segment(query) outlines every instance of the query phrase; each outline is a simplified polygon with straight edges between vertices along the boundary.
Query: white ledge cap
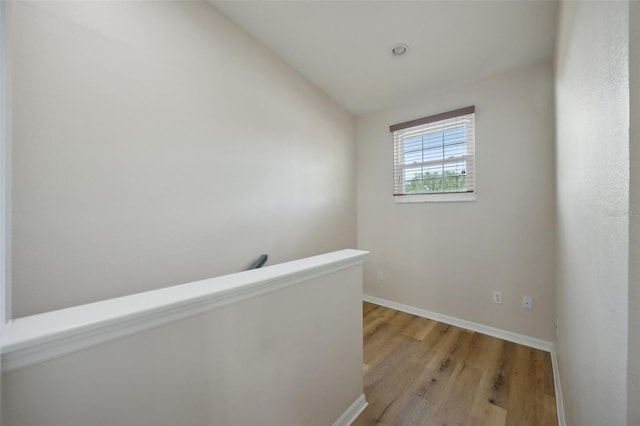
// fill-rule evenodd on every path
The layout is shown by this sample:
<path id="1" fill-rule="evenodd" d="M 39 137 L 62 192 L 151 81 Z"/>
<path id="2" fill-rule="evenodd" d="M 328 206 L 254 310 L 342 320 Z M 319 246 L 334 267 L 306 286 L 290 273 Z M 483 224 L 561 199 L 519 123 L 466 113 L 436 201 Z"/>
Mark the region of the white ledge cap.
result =
<path id="1" fill-rule="evenodd" d="M 3 372 L 31 365 L 101 343 L 184 318 L 232 303 L 363 263 L 366 251 L 346 249 L 338 251 L 256 269 L 106 300 L 16 319 L 8 322 L 3 329 L 2 344 L 2 362 Z"/>

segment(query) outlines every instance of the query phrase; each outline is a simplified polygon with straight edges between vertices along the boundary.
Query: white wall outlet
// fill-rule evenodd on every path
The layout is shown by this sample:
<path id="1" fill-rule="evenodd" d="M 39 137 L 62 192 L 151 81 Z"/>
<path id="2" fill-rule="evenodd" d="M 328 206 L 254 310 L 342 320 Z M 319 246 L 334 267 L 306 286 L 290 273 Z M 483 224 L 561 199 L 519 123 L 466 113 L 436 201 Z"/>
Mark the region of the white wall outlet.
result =
<path id="1" fill-rule="evenodd" d="M 378 280 L 382 280 L 384 279 L 384 275 L 383 271 L 378 271 L 377 275 L 378 279 Z"/>
<path id="2" fill-rule="evenodd" d="M 523 296 L 522 299 L 522 308 L 528 310 L 533 310 L 533 298 L 530 296 Z"/>
<path id="3" fill-rule="evenodd" d="M 493 294 L 493 303 L 498 304 L 502 304 L 503 302 L 502 296 L 502 292 L 498 291 L 494 291 Z"/>

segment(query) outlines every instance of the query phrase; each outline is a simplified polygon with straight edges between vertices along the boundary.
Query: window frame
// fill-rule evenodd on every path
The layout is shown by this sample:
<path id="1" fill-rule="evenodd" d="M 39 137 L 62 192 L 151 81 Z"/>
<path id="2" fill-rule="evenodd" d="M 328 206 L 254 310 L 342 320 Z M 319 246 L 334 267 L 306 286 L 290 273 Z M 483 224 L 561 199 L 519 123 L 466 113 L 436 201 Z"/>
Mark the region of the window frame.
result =
<path id="1" fill-rule="evenodd" d="M 394 201 L 398 203 L 472 201 L 476 199 L 477 187 L 476 183 L 475 146 L 475 105 L 454 110 L 389 126 L 392 135 L 393 155 L 393 193 Z M 471 116 L 471 134 L 466 135 L 467 152 L 461 156 L 416 162 L 408 164 L 404 164 L 404 141 L 411 136 L 397 138 L 397 133 L 404 132 L 429 124 L 436 124 L 446 120 L 462 118 L 466 116 Z M 426 166 L 454 164 L 462 160 L 465 162 L 465 173 L 472 181 L 472 187 L 466 191 L 404 193 L 404 185 L 406 181 L 404 175 L 406 169 Z M 462 127 L 453 123 L 451 129 Z M 443 132 L 449 129 L 443 128 L 437 131 Z M 397 192 L 398 187 L 402 188 L 402 193 Z M 423 135 L 428 134 L 426 130 Z M 443 141 L 443 150 L 445 145 Z"/>

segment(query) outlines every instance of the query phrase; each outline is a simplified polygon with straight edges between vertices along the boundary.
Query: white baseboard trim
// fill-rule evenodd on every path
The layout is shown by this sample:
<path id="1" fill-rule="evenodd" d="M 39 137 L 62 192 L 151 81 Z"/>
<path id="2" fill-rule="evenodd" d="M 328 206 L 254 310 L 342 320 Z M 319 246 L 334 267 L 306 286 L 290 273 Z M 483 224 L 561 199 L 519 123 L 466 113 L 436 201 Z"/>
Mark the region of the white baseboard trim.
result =
<path id="1" fill-rule="evenodd" d="M 553 343 L 548 341 L 543 340 L 497 328 L 470 321 L 433 312 L 388 300 L 366 295 L 363 295 L 363 300 L 368 302 L 411 314 L 477 332 L 534 348 L 550 352 L 553 347 Z"/>
<path id="2" fill-rule="evenodd" d="M 340 417 L 336 422 L 334 422 L 333 426 L 350 426 L 356 419 L 365 409 L 368 405 L 365 395 L 361 394 L 356 400 Z"/>
<path id="3" fill-rule="evenodd" d="M 543 350 L 550 353 L 552 363 L 555 393 L 556 397 L 558 420 L 559 426 L 566 426 L 564 407 L 560 383 L 560 377 L 558 367 L 558 363 L 554 343 L 513 332 L 488 326 L 482 324 L 453 317 L 414 307 L 396 302 L 367 295 L 363 295 L 364 301 L 440 322 L 477 332 L 537 349 Z"/>
<path id="4" fill-rule="evenodd" d="M 559 426 L 566 426 L 566 422 L 563 399 L 560 382 L 559 365 L 555 348 L 555 345 L 550 352 L 552 364 L 555 393 L 557 409 L 558 421 Z"/>

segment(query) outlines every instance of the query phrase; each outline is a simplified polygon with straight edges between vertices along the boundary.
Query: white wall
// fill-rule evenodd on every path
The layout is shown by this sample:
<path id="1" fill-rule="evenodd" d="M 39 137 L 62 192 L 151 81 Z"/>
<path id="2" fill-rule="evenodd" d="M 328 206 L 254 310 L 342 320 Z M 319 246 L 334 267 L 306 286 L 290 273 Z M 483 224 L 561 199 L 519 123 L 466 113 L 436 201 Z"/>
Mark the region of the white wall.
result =
<path id="1" fill-rule="evenodd" d="M 622 426 L 627 424 L 627 363 L 629 232 L 629 66 L 628 58 L 629 32 L 629 2 L 563 2 L 561 6 L 556 61 L 558 252 L 557 314 L 559 319 L 559 334 L 557 345 L 562 387 L 568 424 L 584 426 Z"/>
<path id="2" fill-rule="evenodd" d="M 629 2 L 630 11 L 629 24 L 629 40 L 630 100 L 630 117 L 636 117 L 630 121 L 630 205 L 630 240 L 629 261 L 630 265 L 629 284 L 629 314 L 628 385 L 628 425 L 640 425 L 640 361 L 640 123 L 638 119 L 640 115 L 640 2 Z"/>
<path id="3" fill-rule="evenodd" d="M 271 264 L 356 245 L 354 119 L 205 2 L 12 2 L 11 7 L 13 118 L 13 313 L 16 317 L 243 270 L 262 253 L 269 253 Z"/>
<path id="4" fill-rule="evenodd" d="M 362 267 L 358 265 L 317 277 L 317 268 L 305 273 L 316 278 L 173 323 L 5 374 L 3 378 L 3 426 L 119 426 L 304 425 L 326 426 L 334 423 L 362 393 L 362 322 L 361 299 Z"/>
<path id="5" fill-rule="evenodd" d="M 6 317 L 6 284 L 9 274 L 8 270 L 10 245 L 8 244 L 9 226 L 9 178 L 9 140 L 10 134 L 9 125 L 9 110 L 8 105 L 9 101 L 8 72 L 9 68 L 7 61 L 8 51 L 6 2 L 0 2 L 0 272 L 0 340 L 2 339 Z M 0 399 L 2 391 L 2 382 L 0 377 Z M 0 420 L 2 415 L 1 403 L 0 405 Z M 2 360 L 0 355 L 0 366 Z"/>
<path id="6" fill-rule="evenodd" d="M 422 95 L 402 105 L 359 117 L 357 123 L 358 246 L 371 251 L 365 264 L 364 291 L 369 295 L 543 339 L 552 340 L 554 315 L 554 222 L 553 81 L 551 64 L 544 63 L 453 89 Z M 404 204 L 395 204 L 392 195 L 392 144 L 389 125 L 469 105 L 476 105 L 477 200 L 473 202 Z M 526 311 L 521 308 L 522 295 L 534 296 L 534 311 Z M 504 305 L 492 304 L 493 290 L 503 291 Z M 378 270 L 384 271 L 384 281 L 377 280 Z"/>

